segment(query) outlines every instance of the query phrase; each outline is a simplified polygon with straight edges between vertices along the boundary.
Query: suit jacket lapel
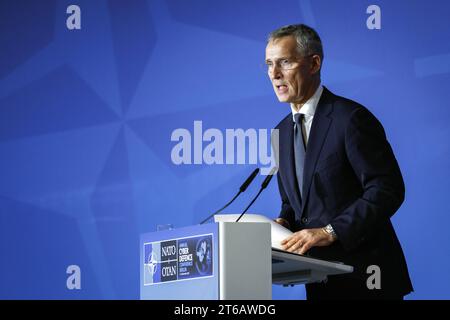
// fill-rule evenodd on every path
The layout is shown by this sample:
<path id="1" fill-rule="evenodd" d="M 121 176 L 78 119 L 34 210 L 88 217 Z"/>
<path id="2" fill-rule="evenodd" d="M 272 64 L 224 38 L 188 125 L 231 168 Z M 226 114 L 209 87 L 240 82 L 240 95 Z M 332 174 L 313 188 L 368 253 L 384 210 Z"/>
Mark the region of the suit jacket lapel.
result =
<path id="1" fill-rule="evenodd" d="M 303 192 L 304 198 L 302 202 L 302 216 L 309 195 L 312 179 L 316 164 L 329 129 L 332 119 L 328 116 L 332 110 L 331 93 L 324 87 L 322 94 L 315 113 L 306 149 L 303 182 Z"/>

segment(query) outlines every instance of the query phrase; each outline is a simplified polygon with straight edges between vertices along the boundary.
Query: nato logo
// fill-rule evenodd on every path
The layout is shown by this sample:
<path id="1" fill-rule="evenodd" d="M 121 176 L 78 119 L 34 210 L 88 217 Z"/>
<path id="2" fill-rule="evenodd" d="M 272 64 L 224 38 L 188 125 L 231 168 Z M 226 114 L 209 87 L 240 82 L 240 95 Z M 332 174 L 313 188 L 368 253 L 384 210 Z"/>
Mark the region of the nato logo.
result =
<path id="1" fill-rule="evenodd" d="M 160 249 L 160 243 L 145 243 L 144 246 L 144 268 L 143 273 L 144 279 L 144 285 L 148 285 L 160 282 L 161 280 L 161 274 L 160 270 L 161 266 Z"/>
<path id="2" fill-rule="evenodd" d="M 198 240 L 196 247 L 196 253 L 195 266 L 198 274 L 203 276 L 212 274 L 212 241 L 211 237 L 206 237 Z"/>
<path id="3" fill-rule="evenodd" d="M 147 264 L 145 265 L 148 269 L 147 272 L 151 275 L 153 276 L 156 273 L 158 265 L 157 264 L 158 260 L 157 262 L 156 253 L 152 251 L 151 251 L 150 255 L 149 255 Z"/>

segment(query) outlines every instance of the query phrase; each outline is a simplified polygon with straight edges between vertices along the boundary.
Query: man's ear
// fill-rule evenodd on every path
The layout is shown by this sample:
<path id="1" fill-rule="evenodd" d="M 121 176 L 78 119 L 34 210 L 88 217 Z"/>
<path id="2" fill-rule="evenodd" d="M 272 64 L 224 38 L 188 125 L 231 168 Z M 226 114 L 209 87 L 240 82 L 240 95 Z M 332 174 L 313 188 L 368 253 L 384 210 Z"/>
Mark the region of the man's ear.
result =
<path id="1" fill-rule="evenodd" d="M 311 57 L 311 70 L 312 74 L 315 74 L 320 71 L 322 62 L 322 60 L 319 55 L 316 54 Z"/>

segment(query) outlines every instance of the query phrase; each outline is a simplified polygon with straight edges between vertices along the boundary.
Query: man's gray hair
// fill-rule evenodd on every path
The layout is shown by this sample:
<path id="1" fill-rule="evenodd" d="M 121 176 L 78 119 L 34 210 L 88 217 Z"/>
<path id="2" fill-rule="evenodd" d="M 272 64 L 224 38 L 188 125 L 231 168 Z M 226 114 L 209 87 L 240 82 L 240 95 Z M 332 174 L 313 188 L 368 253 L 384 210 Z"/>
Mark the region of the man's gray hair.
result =
<path id="1" fill-rule="evenodd" d="M 277 39 L 287 36 L 293 36 L 296 38 L 297 46 L 297 50 L 303 57 L 315 54 L 319 55 L 323 62 L 323 49 L 321 40 L 317 32 L 312 28 L 306 25 L 302 24 L 296 24 L 294 25 L 290 25 L 284 26 L 270 33 L 268 38 L 268 42 Z"/>

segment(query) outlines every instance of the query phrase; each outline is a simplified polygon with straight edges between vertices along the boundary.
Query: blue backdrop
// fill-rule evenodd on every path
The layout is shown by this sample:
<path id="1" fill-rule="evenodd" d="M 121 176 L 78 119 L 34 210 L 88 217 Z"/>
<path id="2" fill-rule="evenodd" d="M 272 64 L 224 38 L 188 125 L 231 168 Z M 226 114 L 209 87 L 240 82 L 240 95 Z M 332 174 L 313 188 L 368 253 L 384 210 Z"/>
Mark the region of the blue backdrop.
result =
<path id="1" fill-rule="evenodd" d="M 393 221 L 406 255 L 415 290 L 408 298 L 450 298 L 450 260 L 448 249 L 450 241 L 449 162 L 450 40 L 450 1 L 327 1 L 323 0 L 269 1 L 180 0 L 86 1 L 47 0 L 35 1 L 0 0 L 0 298 L 56 298 L 67 299 L 90 298 L 139 299 L 139 234 L 156 230 L 158 224 L 173 223 L 176 228 L 195 224 L 229 200 L 245 177 L 256 167 L 252 164 L 216 165 L 175 165 L 171 159 L 171 133 L 178 128 L 193 130 L 194 120 L 202 120 L 204 128 L 273 128 L 290 110 L 288 105 L 278 103 L 266 75 L 259 67 L 263 60 L 267 33 L 280 26 L 292 23 L 306 23 L 317 29 L 324 43 L 323 83 L 332 91 L 364 104 L 382 121 L 400 165 L 406 184 L 406 199 Z M 281 207 L 276 183 L 272 183 L 250 211 L 276 217 Z M 304 299 L 304 286 L 291 288 L 274 287 L 274 299 Z M 381 30 L 371 30 L 366 26 L 367 6 L 377 4 L 381 10 Z M 68 290 L 66 268 L 74 264 L 81 267 L 81 290 Z M 81 29 L 68 30 L 66 8 L 75 3 L 81 10 Z M 237 212 L 243 209 L 258 187 L 256 182 L 227 212 Z"/>

